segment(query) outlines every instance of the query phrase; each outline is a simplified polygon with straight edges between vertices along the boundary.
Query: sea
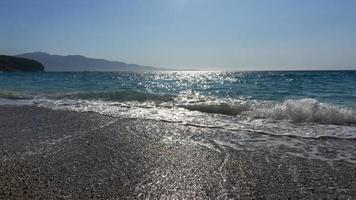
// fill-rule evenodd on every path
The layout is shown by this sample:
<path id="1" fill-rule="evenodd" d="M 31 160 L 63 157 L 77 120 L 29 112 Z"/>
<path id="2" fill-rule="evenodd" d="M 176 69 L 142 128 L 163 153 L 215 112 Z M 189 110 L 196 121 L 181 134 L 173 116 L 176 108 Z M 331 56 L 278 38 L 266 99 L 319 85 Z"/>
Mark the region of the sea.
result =
<path id="1" fill-rule="evenodd" d="M 242 72 L 221 72 L 183 71 L 181 72 L 55 72 L 33 73 L 0 73 L 0 105 L 31 105 L 55 109 L 72 110 L 82 112 L 90 111 L 117 117 L 159 120 L 205 127 L 211 127 L 232 130 L 247 129 L 253 131 L 259 131 L 276 135 L 294 135 L 302 137 L 321 137 L 356 138 L 356 71 L 264 71 Z"/>
<path id="2" fill-rule="evenodd" d="M 140 119 L 166 122 L 236 133 L 244 132 L 248 140 L 248 133 L 280 137 L 283 136 L 313 140 L 325 138 L 351 140 L 356 139 L 356 71 L 261 71 L 239 72 L 187 71 L 177 72 L 50 72 L 28 73 L 0 73 L 0 105 L 22 106 L 27 105 L 59 110 L 66 110 L 80 112 L 93 112 L 120 118 Z M 238 148 L 243 138 L 225 138 L 215 142 L 224 145 L 229 145 L 233 148 Z M 343 153 L 339 153 L 336 159 L 343 159 L 356 164 L 356 154 L 346 149 Z M 315 156 L 319 154 L 314 151 L 310 151 Z"/>

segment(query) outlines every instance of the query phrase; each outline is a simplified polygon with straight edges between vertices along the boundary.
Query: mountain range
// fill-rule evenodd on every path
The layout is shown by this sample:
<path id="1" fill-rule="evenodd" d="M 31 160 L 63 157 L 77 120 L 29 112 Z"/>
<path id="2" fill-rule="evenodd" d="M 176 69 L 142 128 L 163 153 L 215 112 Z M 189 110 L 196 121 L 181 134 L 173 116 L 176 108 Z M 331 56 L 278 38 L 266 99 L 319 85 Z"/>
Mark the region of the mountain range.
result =
<path id="1" fill-rule="evenodd" d="M 59 55 L 52 55 L 47 53 L 41 52 L 34 52 L 30 53 L 26 53 L 15 56 L 19 57 L 36 60 L 44 65 L 46 71 L 169 71 L 169 69 L 159 68 L 148 66 L 143 66 L 136 64 L 129 64 L 124 62 L 118 61 L 112 61 L 101 59 L 90 58 L 80 55 L 65 55 L 67 56 Z"/>

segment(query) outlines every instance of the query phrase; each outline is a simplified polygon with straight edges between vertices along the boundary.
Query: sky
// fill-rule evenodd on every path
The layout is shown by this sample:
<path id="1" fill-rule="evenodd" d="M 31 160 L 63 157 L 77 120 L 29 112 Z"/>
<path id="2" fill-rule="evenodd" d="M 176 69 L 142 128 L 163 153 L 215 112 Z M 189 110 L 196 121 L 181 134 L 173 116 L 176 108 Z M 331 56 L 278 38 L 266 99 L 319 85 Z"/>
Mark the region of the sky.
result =
<path id="1" fill-rule="evenodd" d="M 107 59 L 160 67 L 192 69 L 256 70 L 331 69 L 356 69 L 356 0 L 350 0 L 163 0 L 0 0 L 0 54 L 14 55 L 27 52 L 40 51 L 61 55 L 78 54 L 90 57 Z"/>

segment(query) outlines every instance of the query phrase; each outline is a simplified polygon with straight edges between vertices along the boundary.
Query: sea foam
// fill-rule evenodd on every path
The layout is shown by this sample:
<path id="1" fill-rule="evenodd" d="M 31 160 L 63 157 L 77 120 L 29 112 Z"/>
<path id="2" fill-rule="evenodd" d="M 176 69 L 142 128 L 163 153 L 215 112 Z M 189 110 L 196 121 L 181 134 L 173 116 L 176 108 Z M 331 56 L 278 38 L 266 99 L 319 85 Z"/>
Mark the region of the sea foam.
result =
<path id="1" fill-rule="evenodd" d="M 272 104 L 262 106 L 258 106 L 250 111 L 245 113 L 252 117 L 257 118 L 270 118 L 280 120 L 286 119 L 295 122 L 307 122 L 323 124 L 334 124 L 338 125 L 349 124 L 356 124 L 356 113 L 354 110 L 324 103 L 322 103 L 314 99 L 301 99 L 299 100 L 287 100 L 282 103 Z"/>
<path id="2" fill-rule="evenodd" d="M 306 98 L 308 99 L 291 100 L 287 100 L 283 102 L 248 102 L 230 103 L 226 102 L 220 103 L 203 103 L 183 105 L 181 107 L 194 111 L 198 111 L 208 113 L 212 113 L 237 116 L 238 115 L 247 116 L 253 118 L 271 119 L 280 120 L 290 120 L 297 123 L 306 122 L 310 123 L 329 124 L 343 125 L 352 124 L 356 124 L 356 112 L 350 108 L 342 107 L 325 103 L 322 103 L 314 99 Z"/>

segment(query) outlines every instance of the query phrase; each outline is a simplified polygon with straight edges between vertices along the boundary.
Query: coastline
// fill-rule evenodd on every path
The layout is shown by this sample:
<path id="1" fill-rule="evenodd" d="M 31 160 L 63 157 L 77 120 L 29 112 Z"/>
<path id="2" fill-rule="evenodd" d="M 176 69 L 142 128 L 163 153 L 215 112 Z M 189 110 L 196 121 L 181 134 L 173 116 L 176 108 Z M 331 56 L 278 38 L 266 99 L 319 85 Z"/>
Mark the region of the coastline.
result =
<path id="1" fill-rule="evenodd" d="M 234 149 L 227 145 L 217 145 L 216 138 L 226 135 L 238 133 L 150 120 L 116 118 L 89 112 L 85 113 L 54 110 L 29 106 L 16 107 L 12 106 L 0 106 L 0 199 L 14 199 L 18 198 L 31 199 L 139 199 L 153 198 L 222 199 L 230 198 L 241 199 L 349 199 L 356 197 L 356 171 L 355 164 L 347 163 L 342 160 L 331 163 L 313 158 L 303 158 L 290 154 L 281 155 L 269 149 L 267 141 L 265 148 L 249 148 L 249 144 L 242 144 L 240 149 Z M 354 141 L 328 138 L 310 141 L 306 139 L 278 136 L 278 140 L 284 142 L 273 147 L 283 152 L 290 149 L 285 144 L 293 140 L 312 148 L 313 144 L 321 144 L 325 146 L 325 152 L 319 151 L 321 157 L 329 158 L 333 155 L 330 151 L 333 144 L 353 146 Z M 250 133 L 252 138 L 258 133 Z M 272 138 L 277 136 L 264 136 Z"/>

